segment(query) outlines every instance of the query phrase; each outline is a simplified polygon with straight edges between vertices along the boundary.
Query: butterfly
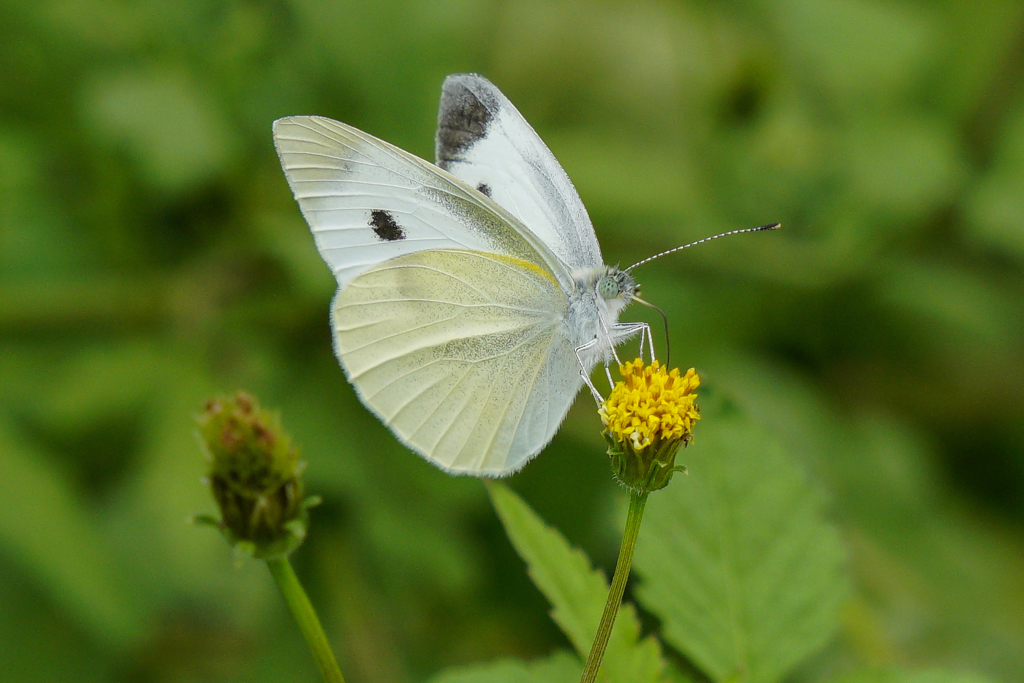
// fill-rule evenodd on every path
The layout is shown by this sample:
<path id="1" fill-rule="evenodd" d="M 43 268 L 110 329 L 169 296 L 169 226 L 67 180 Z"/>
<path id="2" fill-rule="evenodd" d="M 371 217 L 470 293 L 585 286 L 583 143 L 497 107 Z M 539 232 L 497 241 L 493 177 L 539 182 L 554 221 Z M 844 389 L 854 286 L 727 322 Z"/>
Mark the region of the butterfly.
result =
<path id="1" fill-rule="evenodd" d="M 616 345 L 648 330 L 645 323 L 618 322 L 619 313 L 638 296 L 638 287 L 629 270 L 604 264 L 591 221 L 576 190 L 549 149 L 506 97 L 488 80 L 476 74 L 455 74 L 444 80 L 438 116 L 434 165 L 346 124 L 315 116 L 286 117 L 273 123 L 274 142 L 290 188 L 339 287 L 331 306 L 335 353 L 361 400 L 405 445 L 449 473 L 496 477 L 517 471 L 550 442 L 584 382 L 599 399 L 588 375 L 598 362 L 611 363 Z"/>

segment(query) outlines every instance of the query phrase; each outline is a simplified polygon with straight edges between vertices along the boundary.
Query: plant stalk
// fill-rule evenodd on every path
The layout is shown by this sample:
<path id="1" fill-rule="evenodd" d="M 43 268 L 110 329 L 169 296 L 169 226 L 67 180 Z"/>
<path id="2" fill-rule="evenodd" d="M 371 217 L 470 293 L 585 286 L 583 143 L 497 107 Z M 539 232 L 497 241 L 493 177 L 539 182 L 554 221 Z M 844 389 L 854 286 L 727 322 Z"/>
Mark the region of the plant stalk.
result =
<path id="1" fill-rule="evenodd" d="M 313 607 L 286 556 L 265 561 L 312 652 L 325 683 L 344 683 L 344 679 Z"/>
<path id="2" fill-rule="evenodd" d="M 593 644 L 581 676 L 580 683 L 595 683 L 619 608 L 630 571 L 635 547 L 645 505 L 649 491 L 632 492 L 619 554 L 608 596 Z"/>

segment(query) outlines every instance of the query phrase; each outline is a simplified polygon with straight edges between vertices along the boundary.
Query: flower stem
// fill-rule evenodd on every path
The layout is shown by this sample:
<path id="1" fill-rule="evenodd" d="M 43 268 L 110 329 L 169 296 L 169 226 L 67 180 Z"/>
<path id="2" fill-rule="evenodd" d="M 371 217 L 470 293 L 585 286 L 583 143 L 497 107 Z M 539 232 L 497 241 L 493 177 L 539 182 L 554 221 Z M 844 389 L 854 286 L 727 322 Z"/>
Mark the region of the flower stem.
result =
<path id="1" fill-rule="evenodd" d="M 607 600 L 595 638 L 579 683 L 593 683 L 596 679 L 608 643 L 630 571 L 634 551 L 645 505 L 649 491 L 632 492 L 622 541 L 618 558 Z"/>
<path id="2" fill-rule="evenodd" d="M 273 559 L 267 559 L 266 563 L 278 586 L 312 652 L 317 665 L 326 683 L 344 683 L 344 679 L 313 607 L 286 556 Z"/>

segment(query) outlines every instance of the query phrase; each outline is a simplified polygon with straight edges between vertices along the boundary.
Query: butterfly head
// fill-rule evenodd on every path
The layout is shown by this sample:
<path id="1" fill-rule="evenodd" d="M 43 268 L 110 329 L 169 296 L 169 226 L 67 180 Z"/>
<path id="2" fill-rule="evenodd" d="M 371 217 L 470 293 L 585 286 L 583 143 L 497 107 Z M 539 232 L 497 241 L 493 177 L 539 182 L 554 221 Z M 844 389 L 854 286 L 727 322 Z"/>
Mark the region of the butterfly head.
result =
<path id="1" fill-rule="evenodd" d="M 638 293 L 639 288 L 633 277 L 627 272 L 616 267 L 606 267 L 605 271 L 597 280 L 595 286 L 598 296 L 607 301 L 620 300 L 627 304 Z"/>
<path id="2" fill-rule="evenodd" d="M 580 344 L 584 343 L 606 331 L 616 324 L 619 315 L 628 304 L 635 300 L 639 288 L 631 274 L 615 266 L 600 266 L 573 271 L 573 276 L 576 286 L 570 298 L 570 317 L 580 322 Z M 602 349 L 611 348 L 612 342 L 600 345 Z"/>

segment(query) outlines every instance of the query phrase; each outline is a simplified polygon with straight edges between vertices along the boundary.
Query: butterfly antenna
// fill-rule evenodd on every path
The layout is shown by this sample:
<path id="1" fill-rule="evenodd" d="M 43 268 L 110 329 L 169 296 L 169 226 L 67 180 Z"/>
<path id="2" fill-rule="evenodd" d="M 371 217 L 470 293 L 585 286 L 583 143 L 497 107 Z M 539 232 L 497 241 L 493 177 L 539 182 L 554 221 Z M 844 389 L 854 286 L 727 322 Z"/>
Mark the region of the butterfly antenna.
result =
<path id="1" fill-rule="evenodd" d="M 634 295 L 631 300 L 651 309 L 656 311 L 662 316 L 665 330 L 666 350 L 666 360 L 664 366 L 669 368 L 670 364 L 670 350 L 669 327 L 667 316 L 662 309 Z M 653 344 L 651 350 L 653 354 Z M 652 361 L 654 360 L 652 356 Z"/>
<path id="2" fill-rule="evenodd" d="M 781 228 L 781 223 L 776 222 L 752 228 L 734 230 L 714 235 L 659 253 L 635 263 L 624 270 L 628 272 L 637 267 L 659 258 L 675 252 L 726 236 L 752 232 L 775 230 Z"/>

